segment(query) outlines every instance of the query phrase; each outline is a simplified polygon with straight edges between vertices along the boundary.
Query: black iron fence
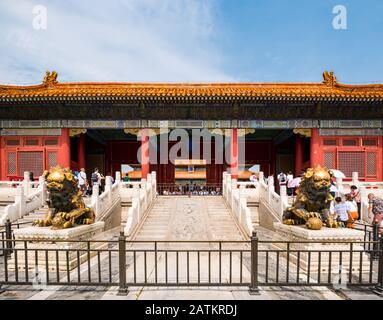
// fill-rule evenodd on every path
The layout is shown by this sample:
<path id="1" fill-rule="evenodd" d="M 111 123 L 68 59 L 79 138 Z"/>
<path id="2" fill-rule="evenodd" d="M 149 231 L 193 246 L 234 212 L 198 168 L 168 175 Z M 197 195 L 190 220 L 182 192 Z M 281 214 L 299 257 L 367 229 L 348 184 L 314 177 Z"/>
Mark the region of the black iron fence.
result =
<path id="1" fill-rule="evenodd" d="M 159 195 L 164 195 L 168 196 L 173 195 L 196 195 L 203 196 L 222 195 L 222 184 L 193 184 L 195 183 L 187 184 L 175 184 L 177 183 L 163 184 L 159 183 L 157 186 L 157 191 Z"/>
<path id="2" fill-rule="evenodd" d="M 377 243 L 380 239 L 382 236 L 383 232 L 383 228 L 378 224 L 372 224 L 372 225 L 361 222 L 356 222 L 354 223 L 356 231 L 357 230 L 362 231 L 364 232 L 365 250 L 371 253 L 373 251 L 374 251 L 376 256 L 376 247 Z M 374 243 L 371 242 L 374 241 Z M 374 247 L 375 244 L 375 249 Z"/>
<path id="3" fill-rule="evenodd" d="M 122 233 L 117 240 L 70 241 L 66 240 L 57 240 L 53 243 L 26 240 L 4 239 L 3 256 L 0 260 L 0 285 L 29 285 L 38 286 L 61 285 L 108 286 L 115 285 L 119 287 L 119 294 L 125 294 L 130 286 L 247 286 L 251 294 L 256 294 L 261 286 L 331 286 L 335 288 L 345 286 L 370 286 L 378 292 L 383 292 L 383 240 L 354 242 L 348 241 L 273 241 L 259 240 L 254 233 L 250 241 L 128 241 Z M 371 250 L 366 250 L 366 245 L 371 245 Z"/>

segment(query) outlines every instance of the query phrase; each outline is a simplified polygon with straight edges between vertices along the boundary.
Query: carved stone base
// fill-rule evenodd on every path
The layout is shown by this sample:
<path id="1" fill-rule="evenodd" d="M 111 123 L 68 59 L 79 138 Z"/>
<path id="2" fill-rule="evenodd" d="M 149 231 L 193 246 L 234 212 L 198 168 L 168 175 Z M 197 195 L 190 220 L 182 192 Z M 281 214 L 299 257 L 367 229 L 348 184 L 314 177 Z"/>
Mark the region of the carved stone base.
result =
<path id="1" fill-rule="evenodd" d="M 72 228 L 57 230 L 53 230 L 49 227 L 30 227 L 14 230 L 15 242 L 15 249 L 12 254 L 11 258 L 8 262 L 8 270 L 15 270 L 16 266 L 20 270 L 36 270 L 34 269 L 46 270 L 46 265 L 50 271 L 55 270 L 65 271 L 74 269 L 80 264 L 96 255 L 98 251 L 91 250 L 103 249 L 107 247 L 107 243 L 99 242 L 86 242 L 90 240 L 94 241 L 97 237 L 104 229 L 104 222 L 97 222 L 90 225 L 85 225 Z"/>
<path id="2" fill-rule="evenodd" d="M 286 225 L 278 222 L 273 224 L 275 231 L 279 234 L 281 239 L 288 241 L 303 241 L 296 243 L 292 242 L 290 245 L 290 263 L 298 264 L 303 271 L 318 272 L 319 268 L 323 272 L 329 272 L 330 268 L 332 273 L 339 272 L 341 269 L 345 271 L 358 271 L 362 268 L 361 272 L 369 272 L 370 264 L 370 256 L 365 252 L 363 243 L 357 243 L 364 240 L 364 232 L 347 228 L 330 228 L 324 227 L 320 230 L 312 230 L 308 229 L 304 226 L 294 226 Z M 287 247 L 286 243 L 274 243 L 272 246 L 274 250 L 277 249 L 283 250 L 280 255 L 286 257 L 286 251 Z M 309 241 L 318 241 L 317 243 Z"/>

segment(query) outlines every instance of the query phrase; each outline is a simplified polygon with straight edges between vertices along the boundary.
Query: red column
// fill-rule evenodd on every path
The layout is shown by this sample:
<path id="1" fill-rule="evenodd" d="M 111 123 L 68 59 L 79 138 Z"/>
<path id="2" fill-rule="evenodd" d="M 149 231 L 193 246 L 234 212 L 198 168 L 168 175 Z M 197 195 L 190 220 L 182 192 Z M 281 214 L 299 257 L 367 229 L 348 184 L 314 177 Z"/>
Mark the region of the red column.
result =
<path id="1" fill-rule="evenodd" d="M 234 179 L 238 179 L 238 130 L 237 128 L 233 128 L 232 130 L 231 139 L 231 166 L 230 164 L 231 170 L 231 177 Z"/>
<path id="2" fill-rule="evenodd" d="M 141 166 L 142 178 L 143 178 L 147 179 L 147 175 L 149 172 L 149 139 L 147 129 L 143 129 L 141 132 Z"/>
<path id="3" fill-rule="evenodd" d="M 85 150 L 85 134 L 80 134 L 78 142 L 78 163 L 79 169 L 83 168 L 86 169 L 86 165 Z"/>
<path id="4" fill-rule="evenodd" d="M 298 176 L 300 175 L 302 170 L 303 152 L 302 139 L 301 135 L 297 134 L 295 136 L 295 175 Z"/>
<path id="5" fill-rule="evenodd" d="M 322 154 L 320 149 L 319 130 L 320 129 L 314 128 L 312 129 L 311 130 L 310 151 L 310 161 L 311 167 L 314 167 L 319 164 L 322 164 Z"/>
<path id="6" fill-rule="evenodd" d="M 71 162 L 70 155 L 70 139 L 69 130 L 68 128 L 65 128 L 61 129 L 61 141 L 60 148 L 57 161 L 59 165 L 66 168 L 70 168 L 70 160 Z"/>

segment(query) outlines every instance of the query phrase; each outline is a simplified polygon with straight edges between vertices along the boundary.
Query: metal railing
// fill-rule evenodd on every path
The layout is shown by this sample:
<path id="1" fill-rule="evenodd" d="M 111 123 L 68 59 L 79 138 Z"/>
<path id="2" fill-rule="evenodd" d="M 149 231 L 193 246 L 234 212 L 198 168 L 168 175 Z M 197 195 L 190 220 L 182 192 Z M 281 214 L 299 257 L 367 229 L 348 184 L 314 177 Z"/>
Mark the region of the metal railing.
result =
<path id="1" fill-rule="evenodd" d="M 365 249 L 368 253 L 372 253 L 372 255 L 375 251 L 375 259 L 376 257 L 376 248 L 373 247 L 375 246 L 376 247 L 376 243 L 382 238 L 383 231 L 383 227 L 382 227 L 377 224 L 372 224 L 372 225 L 364 223 L 357 221 L 358 222 L 354 222 L 355 228 L 355 230 L 363 231 L 364 233 Z"/>
<path id="2" fill-rule="evenodd" d="M 0 260 L 0 285 L 68 285 L 105 286 L 118 285 L 120 294 L 126 294 L 130 286 L 247 286 L 250 294 L 257 294 L 261 286 L 303 286 L 307 287 L 318 286 L 369 286 L 379 293 L 383 293 L 383 237 L 378 241 L 279 241 L 259 240 L 254 232 L 251 241 L 127 241 L 122 232 L 117 240 L 103 240 L 81 241 L 55 240 L 55 247 L 50 247 L 45 240 L 41 246 L 38 241 L 5 239 L 4 255 Z M 365 250 L 365 245 L 372 243 L 370 254 Z M 373 254 L 378 259 L 372 259 Z"/>
<path id="3" fill-rule="evenodd" d="M 222 184 L 215 184 L 193 185 L 194 186 L 173 183 L 169 184 L 163 184 L 159 183 L 161 184 L 157 184 L 157 191 L 159 195 L 164 195 L 168 196 L 173 195 L 196 195 L 203 196 L 222 195 Z"/>

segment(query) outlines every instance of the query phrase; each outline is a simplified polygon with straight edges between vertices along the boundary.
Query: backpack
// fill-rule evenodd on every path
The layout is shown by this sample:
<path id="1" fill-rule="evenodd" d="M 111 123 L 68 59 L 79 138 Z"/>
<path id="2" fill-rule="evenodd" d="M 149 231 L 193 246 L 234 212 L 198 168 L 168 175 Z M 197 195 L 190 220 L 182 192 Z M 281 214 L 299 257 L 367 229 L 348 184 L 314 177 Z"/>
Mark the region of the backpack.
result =
<path id="1" fill-rule="evenodd" d="M 93 172 L 95 173 L 92 173 L 91 177 L 91 181 L 94 183 L 98 182 L 98 178 L 97 173 Z"/>

